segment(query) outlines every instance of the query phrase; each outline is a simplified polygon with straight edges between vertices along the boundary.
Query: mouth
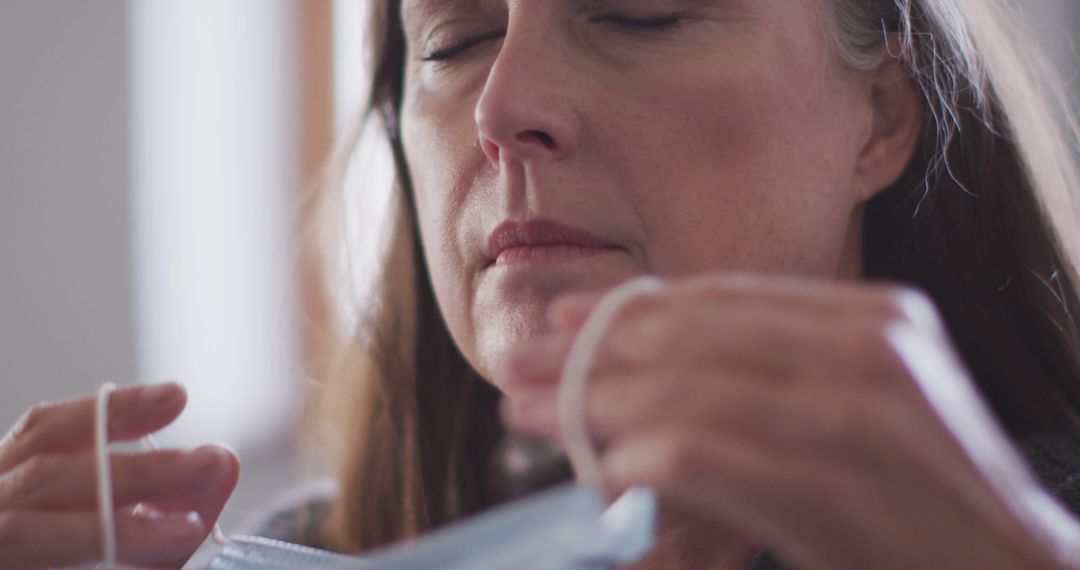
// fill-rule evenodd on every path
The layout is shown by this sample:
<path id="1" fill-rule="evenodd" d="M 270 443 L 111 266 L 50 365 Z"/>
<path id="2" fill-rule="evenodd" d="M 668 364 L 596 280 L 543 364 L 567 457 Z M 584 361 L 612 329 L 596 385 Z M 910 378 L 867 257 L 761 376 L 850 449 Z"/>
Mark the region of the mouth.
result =
<path id="1" fill-rule="evenodd" d="M 584 230 L 550 220 L 537 219 L 526 221 L 508 221 L 501 224 L 490 234 L 488 241 L 487 256 L 488 266 L 502 266 L 561 261 L 589 257 L 623 249 L 616 244 L 598 237 Z"/>

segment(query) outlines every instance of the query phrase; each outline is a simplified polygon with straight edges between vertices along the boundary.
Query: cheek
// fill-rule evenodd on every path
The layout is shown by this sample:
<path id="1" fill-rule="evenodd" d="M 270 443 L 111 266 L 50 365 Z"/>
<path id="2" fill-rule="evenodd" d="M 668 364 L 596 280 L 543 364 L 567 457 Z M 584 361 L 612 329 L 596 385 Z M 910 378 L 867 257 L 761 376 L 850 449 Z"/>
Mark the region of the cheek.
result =
<path id="1" fill-rule="evenodd" d="M 825 92 L 837 93 L 836 87 L 807 88 L 814 83 L 799 81 L 808 71 L 798 67 L 790 71 L 764 70 L 728 71 L 703 79 L 700 73 L 666 84 L 641 103 L 639 116 L 648 134 L 643 144 L 622 145 L 626 154 L 617 160 L 629 166 L 639 192 L 637 198 L 648 232 L 648 249 L 653 267 L 661 274 L 679 275 L 711 270 L 759 271 L 826 275 L 836 270 L 854 207 L 852 183 L 857 153 L 845 121 L 842 102 L 830 101 Z"/>
<path id="2" fill-rule="evenodd" d="M 473 317 L 473 272 L 461 244 L 468 242 L 464 233 L 468 228 L 464 220 L 477 218 L 476 208 L 480 195 L 486 196 L 490 190 L 479 182 L 484 176 L 485 159 L 477 144 L 477 136 L 471 113 L 472 105 L 459 98 L 451 102 L 450 97 L 417 91 L 407 94 L 403 103 L 401 124 L 402 144 L 411 179 L 421 239 L 428 271 L 439 309 L 457 346 L 471 362 L 475 362 L 475 327 Z"/>

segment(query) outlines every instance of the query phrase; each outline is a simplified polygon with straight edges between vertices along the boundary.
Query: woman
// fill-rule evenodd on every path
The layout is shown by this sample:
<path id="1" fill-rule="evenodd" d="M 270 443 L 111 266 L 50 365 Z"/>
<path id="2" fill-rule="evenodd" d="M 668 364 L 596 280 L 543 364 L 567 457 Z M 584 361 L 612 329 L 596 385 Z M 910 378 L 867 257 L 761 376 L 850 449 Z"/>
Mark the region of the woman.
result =
<path id="1" fill-rule="evenodd" d="M 286 538 L 347 552 L 363 552 L 461 519 L 501 500 L 491 467 L 506 426 L 516 432 L 557 438 L 552 397 L 568 346 L 602 292 L 639 274 L 662 276 L 666 287 L 627 306 L 608 332 L 591 373 L 586 422 L 601 454 L 608 491 L 644 483 L 658 490 L 664 510 L 657 547 L 640 568 L 765 568 L 773 564 L 763 547 L 797 568 L 1062 568 L 1079 528 L 1019 468 L 1014 442 L 1051 492 L 1078 505 L 1080 378 L 1076 308 L 1075 161 L 1069 146 L 1077 132 L 1043 66 L 1013 34 L 1016 23 L 1002 0 L 742 0 L 572 1 L 388 0 L 375 3 L 372 32 L 376 65 L 371 110 L 382 117 L 397 166 L 399 207 L 377 302 L 351 339 L 327 390 L 328 422 L 338 439 L 340 489 L 327 520 Z M 89 504 L 84 455 L 41 456 L 79 448 L 88 401 L 35 410 L 0 450 L 5 479 L 32 491 L 0 500 L 4 567 L 37 567 L 93 558 L 92 539 L 50 559 L 25 546 L 67 528 L 51 507 Z M 196 511 L 197 516 L 154 515 L 190 534 L 166 540 L 129 520 L 120 524 L 121 546 L 135 562 L 180 560 L 204 534 L 235 482 L 235 460 L 213 448 L 185 454 L 120 457 L 115 487 L 126 503 L 150 503 L 142 513 Z M 135 437 L 170 421 L 183 404 L 175 386 L 117 393 L 115 429 Z M 178 481 L 191 472 L 168 465 L 204 459 L 215 474 Z M 139 464 L 141 478 L 125 478 L 123 463 Z M 160 397 L 155 408 L 130 403 Z"/>

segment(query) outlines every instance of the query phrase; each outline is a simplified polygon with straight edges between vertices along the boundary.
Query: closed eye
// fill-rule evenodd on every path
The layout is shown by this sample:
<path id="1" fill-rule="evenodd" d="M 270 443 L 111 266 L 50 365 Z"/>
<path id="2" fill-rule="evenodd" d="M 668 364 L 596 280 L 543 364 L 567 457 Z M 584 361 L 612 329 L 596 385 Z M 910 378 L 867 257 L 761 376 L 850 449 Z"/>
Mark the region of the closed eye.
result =
<path id="1" fill-rule="evenodd" d="M 502 38 L 505 34 L 505 30 L 501 30 L 468 38 L 429 52 L 421 57 L 421 60 L 425 62 L 439 62 L 451 60 L 477 45 L 486 41 Z"/>
<path id="2" fill-rule="evenodd" d="M 667 14 L 645 17 L 640 17 L 615 13 L 606 13 L 590 17 L 589 21 L 593 23 L 604 23 L 631 30 L 642 31 L 665 31 L 674 28 L 684 21 L 683 14 Z"/>
<path id="3" fill-rule="evenodd" d="M 644 17 L 615 13 L 605 13 L 589 17 L 590 23 L 608 24 L 631 31 L 644 32 L 642 33 L 668 31 L 677 27 L 685 20 L 685 15 L 678 13 Z M 431 51 L 420 58 L 423 62 L 444 62 L 449 61 L 463 54 L 473 47 L 483 42 L 504 37 L 505 29 L 487 34 L 468 38 Z"/>

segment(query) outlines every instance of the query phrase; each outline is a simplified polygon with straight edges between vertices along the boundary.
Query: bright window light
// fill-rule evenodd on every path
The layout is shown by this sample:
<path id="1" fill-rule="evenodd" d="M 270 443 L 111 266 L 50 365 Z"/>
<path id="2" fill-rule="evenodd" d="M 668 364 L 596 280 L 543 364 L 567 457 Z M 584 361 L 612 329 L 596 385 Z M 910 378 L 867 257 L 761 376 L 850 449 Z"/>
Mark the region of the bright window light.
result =
<path id="1" fill-rule="evenodd" d="M 281 418 L 295 417 L 299 375 L 295 285 L 296 253 L 290 239 L 299 178 L 296 115 L 295 3 L 283 0 L 141 0 L 130 3 L 133 128 L 133 202 L 139 372 L 144 383 L 178 379 L 189 389 L 189 408 L 177 423 L 163 433 L 163 440 L 180 446 L 221 440 L 240 448 L 267 443 L 291 426 Z"/>
<path id="2" fill-rule="evenodd" d="M 344 183 L 344 207 L 342 222 L 345 244 L 341 260 L 341 284 L 338 294 L 345 326 L 350 327 L 359 310 L 369 297 L 373 278 L 376 274 L 378 256 L 387 239 L 387 216 L 393 172 L 391 152 L 373 131 L 380 126 L 373 121 L 368 126 L 365 137 L 352 156 Z M 346 135 L 361 111 L 370 91 L 368 62 L 366 58 L 364 35 L 367 0 L 334 0 L 335 104 L 335 125 L 339 139 Z"/>

